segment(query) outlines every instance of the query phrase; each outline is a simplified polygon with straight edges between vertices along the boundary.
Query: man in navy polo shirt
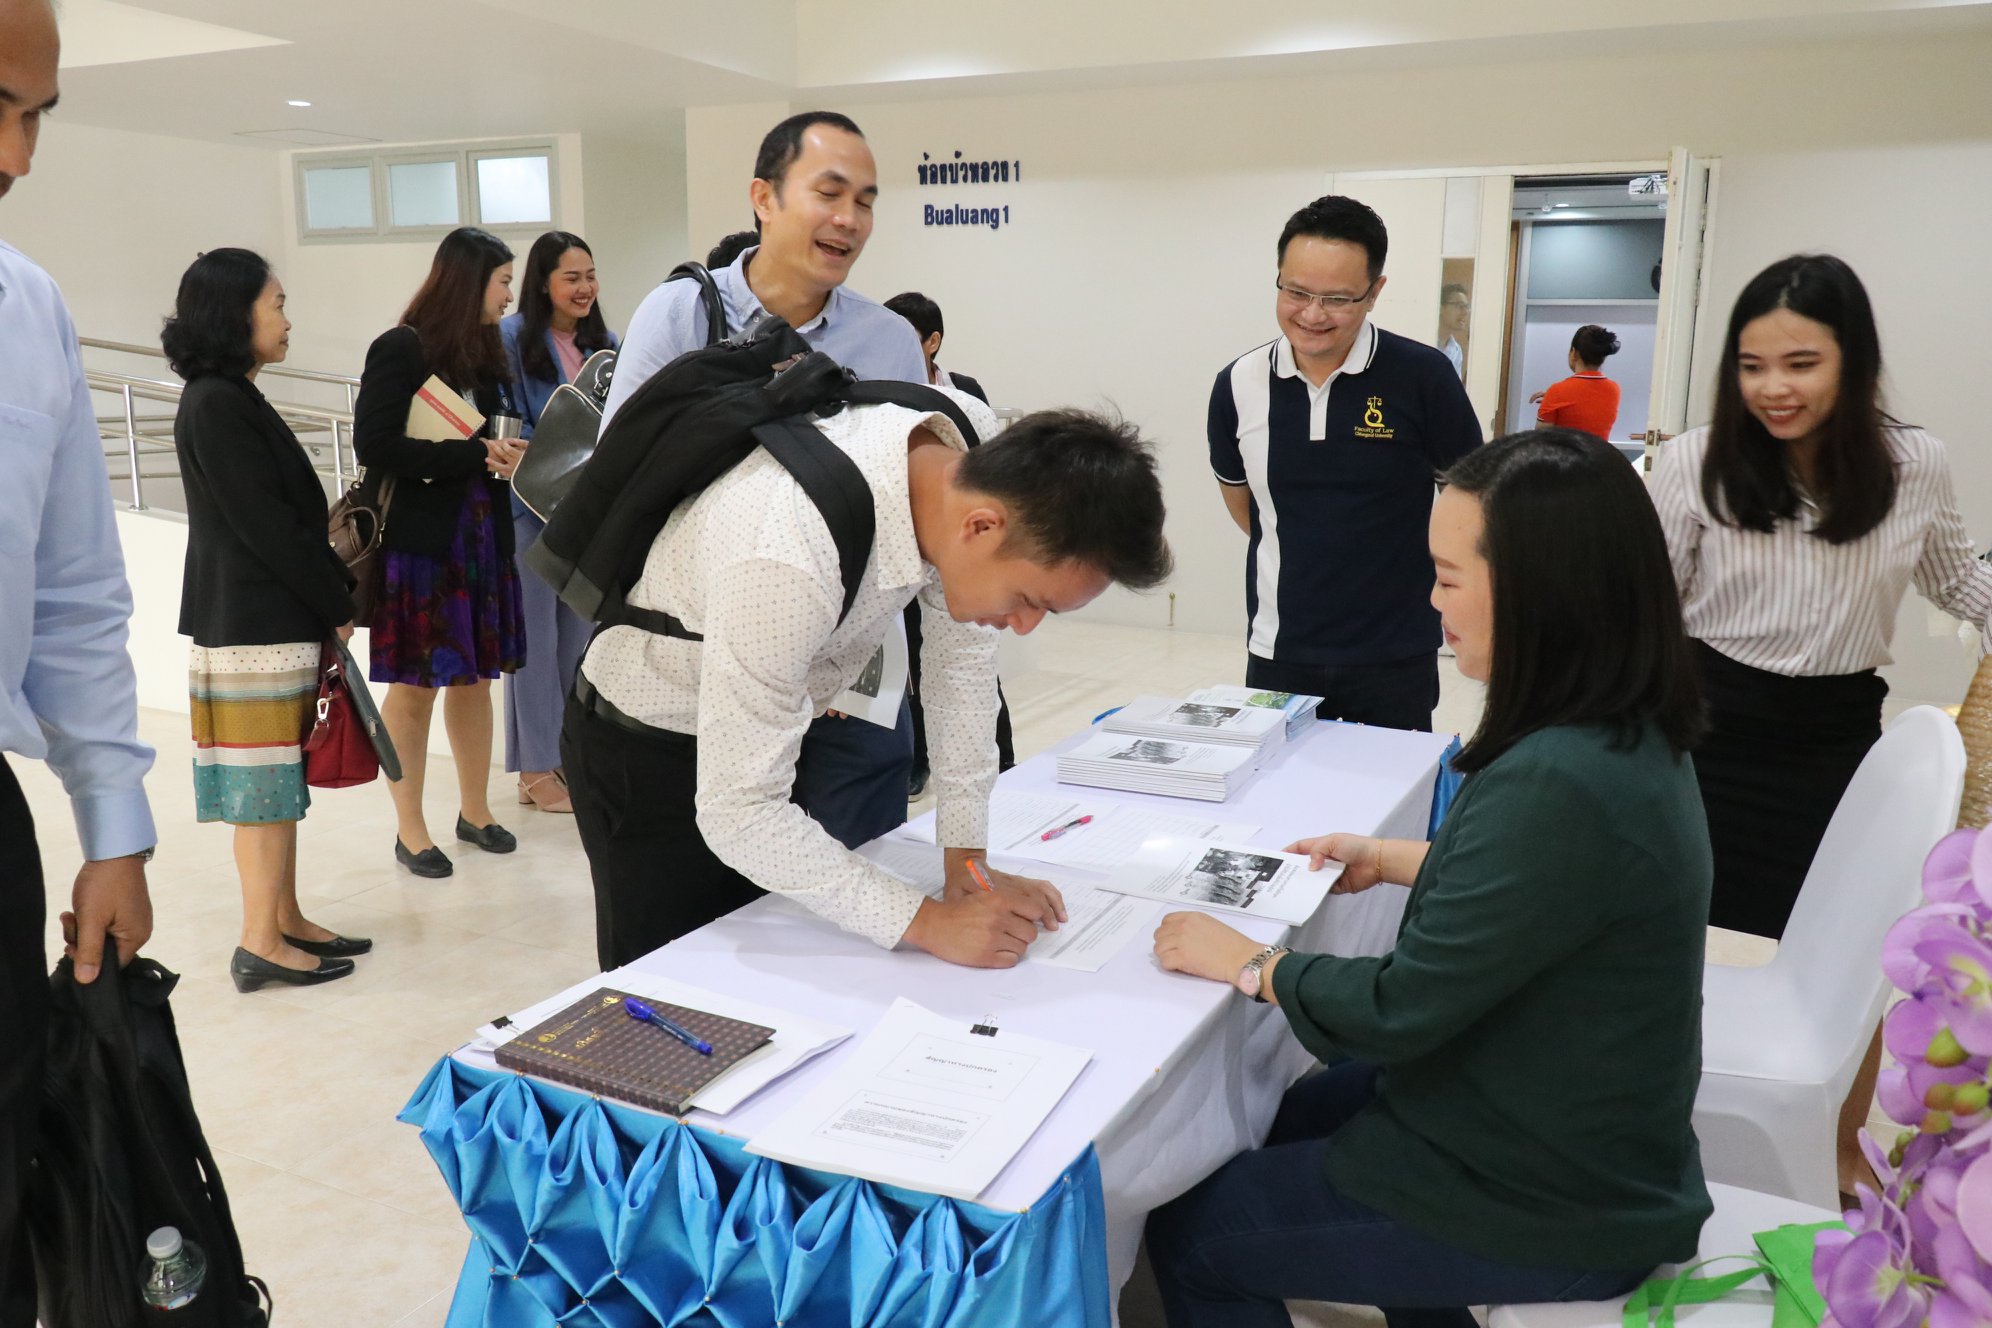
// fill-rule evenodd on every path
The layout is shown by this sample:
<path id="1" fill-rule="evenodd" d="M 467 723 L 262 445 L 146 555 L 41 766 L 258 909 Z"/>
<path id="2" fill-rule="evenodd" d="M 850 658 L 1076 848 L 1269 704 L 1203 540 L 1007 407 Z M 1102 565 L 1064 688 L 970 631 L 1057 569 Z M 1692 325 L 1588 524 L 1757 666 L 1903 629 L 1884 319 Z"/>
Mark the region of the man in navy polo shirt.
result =
<path id="1" fill-rule="evenodd" d="M 1282 336 L 1239 357 L 1217 376 L 1209 406 L 1208 433 L 1212 465 L 1231 515 L 1247 536 L 1248 686 L 1323 696 L 1319 716 L 1428 732 L 1438 696 L 1439 617 L 1429 602 L 1435 576 L 1426 541 L 1436 475 L 1483 440 L 1462 382 L 1442 351 L 1375 327 L 1366 317 L 1385 284 L 1386 227 L 1374 211 L 1356 200 L 1331 194 L 1295 212 L 1279 237 L 1276 315 Z"/>

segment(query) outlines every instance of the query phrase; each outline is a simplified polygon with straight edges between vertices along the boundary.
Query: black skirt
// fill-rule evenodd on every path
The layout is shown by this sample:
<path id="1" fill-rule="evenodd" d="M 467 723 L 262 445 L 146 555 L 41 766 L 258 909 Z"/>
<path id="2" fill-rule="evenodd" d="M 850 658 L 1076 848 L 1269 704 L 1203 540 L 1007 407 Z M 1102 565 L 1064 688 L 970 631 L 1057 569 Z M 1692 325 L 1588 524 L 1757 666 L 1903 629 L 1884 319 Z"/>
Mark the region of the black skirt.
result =
<path id="1" fill-rule="evenodd" d="M 1888 686 L 1873 670 L 1844 675 L 1793 678 L 1740 664 L 1698 640 L 1694 644 L 1710 711 L 1710 733 L 1693 755 L 1707 817 L 1714 862 L 1711 925 L 1773 938 L 1780 938 L 1827 825 L 1862 759 L 1880 736 L 1880 712 Z"/>

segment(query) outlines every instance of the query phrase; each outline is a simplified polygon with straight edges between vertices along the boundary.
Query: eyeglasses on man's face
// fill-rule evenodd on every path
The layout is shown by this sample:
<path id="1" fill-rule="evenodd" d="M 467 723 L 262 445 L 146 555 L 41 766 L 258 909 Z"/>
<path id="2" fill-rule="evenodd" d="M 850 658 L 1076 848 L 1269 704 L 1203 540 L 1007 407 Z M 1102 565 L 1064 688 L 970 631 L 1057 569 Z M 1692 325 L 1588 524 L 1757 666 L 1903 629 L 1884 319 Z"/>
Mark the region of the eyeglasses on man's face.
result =
<path id="1" fill-rule="evenodd" d="M 1314 304 L 1327 312 L 1338 312 L 1368 302 L 1377 283 L 1375 279 L 1358 294 L 1320 294 L 1276 281 L 1276 288 L 1284 302 L 1298 310 Z"/>

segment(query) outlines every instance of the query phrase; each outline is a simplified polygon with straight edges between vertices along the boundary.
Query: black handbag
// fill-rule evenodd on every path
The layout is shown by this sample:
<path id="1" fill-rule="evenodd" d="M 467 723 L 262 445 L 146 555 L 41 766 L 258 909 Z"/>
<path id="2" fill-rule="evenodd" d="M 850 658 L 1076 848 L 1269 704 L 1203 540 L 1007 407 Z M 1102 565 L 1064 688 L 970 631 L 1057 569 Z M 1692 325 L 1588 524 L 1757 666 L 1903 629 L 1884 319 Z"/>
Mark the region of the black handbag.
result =
<path id="1" fill-rule="evenodd" d="M 542 520 L 548 519 L 594 451 L 605 404 L 612 382 L 617 351 L 606 349 L 591 354 L 571 382 L 557 387 L 541 412 L 532 437 L 512 477 L 513 492 Z"/>
<path id="2" fill-rule="evenodd" d="M 244 1272 L 242 1251 L 220 1174 L 195 1113 L 168 998 L 179 977 L 148 958 L 135 958 L 120 971 L 115 962 L 115 939 L 106 939 L 106 961 L 94 983 L 77 984 L 68 957 L 59 962 L 52 977 L 48 1055 L 37 1152 L 28 1185 L 27 1208 L 38 1287 L 40 1322 L 47 1328 L 139 1328 L 156 1322 L 182 1328 L 266 1328 L 271 1308 L 267 1286 Z M 140 1296 L 148 1233 L 172 1225 L 205 1254 L 207 1272 L 193 1301 L 169 1312 L 148 1308 Z"/>

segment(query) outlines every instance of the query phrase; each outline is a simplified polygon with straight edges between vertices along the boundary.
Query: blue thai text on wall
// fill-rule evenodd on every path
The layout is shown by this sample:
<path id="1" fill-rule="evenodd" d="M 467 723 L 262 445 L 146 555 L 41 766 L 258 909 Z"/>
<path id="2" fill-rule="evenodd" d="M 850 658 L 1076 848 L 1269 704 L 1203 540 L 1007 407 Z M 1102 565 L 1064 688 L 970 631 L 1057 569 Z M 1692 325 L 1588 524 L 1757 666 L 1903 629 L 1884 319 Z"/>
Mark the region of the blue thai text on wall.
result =
<path id="1" fill-rule="evenodd" d="M 1012 183 L 1023 178 L 1019 159 L 966 159 L 958 149 L 948 158 L 936 160 L 928 153 L 923 153 L 916 169 L 920 187 L 942 187 Z M 923 225 L 928 226 L 977 226 L 995 230 L 1009 224 L 1011 217 L 1010 205 L 979 198 L 972 204 L 951 203 L 923 205 Z"/>

